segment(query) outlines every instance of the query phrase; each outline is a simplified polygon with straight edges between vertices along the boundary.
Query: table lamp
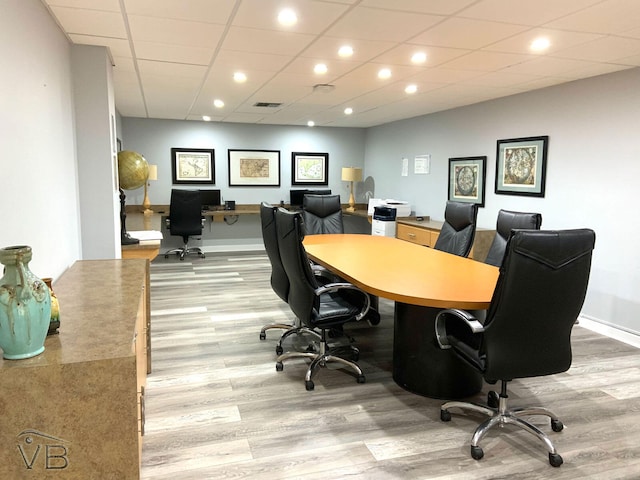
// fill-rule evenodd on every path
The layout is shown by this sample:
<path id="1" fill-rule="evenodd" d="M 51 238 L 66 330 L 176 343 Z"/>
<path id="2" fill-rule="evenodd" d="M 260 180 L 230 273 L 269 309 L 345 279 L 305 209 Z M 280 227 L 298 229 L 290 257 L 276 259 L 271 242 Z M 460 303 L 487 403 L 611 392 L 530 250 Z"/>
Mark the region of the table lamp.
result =
<path id="1" fill-rule="evenodd" d="M 142 206 L 144 210 L 144 214 L 150 215 L 154 212 L 150 209 L 151 205 L 148 195 L 148 191 L 149 181 L 152 180 L 154 181 L 157 180 L 157 165 L 153 165 L 149 164 L 148 167 L 148 175 L 147 179 L 144 184 L 144 198 Z"/>
<path id="2" fill-rule="evenodd" d="M 354 186 L 354 182 L 361 181 L 363 177 L 361 168 L 351 167 L 342 167 L 341 178 L 344 181 L 350 182 L 350 189 L 349 206 L 346 210 L 349 212 L 355 212 L 355 202 L 353 190 Z"/>

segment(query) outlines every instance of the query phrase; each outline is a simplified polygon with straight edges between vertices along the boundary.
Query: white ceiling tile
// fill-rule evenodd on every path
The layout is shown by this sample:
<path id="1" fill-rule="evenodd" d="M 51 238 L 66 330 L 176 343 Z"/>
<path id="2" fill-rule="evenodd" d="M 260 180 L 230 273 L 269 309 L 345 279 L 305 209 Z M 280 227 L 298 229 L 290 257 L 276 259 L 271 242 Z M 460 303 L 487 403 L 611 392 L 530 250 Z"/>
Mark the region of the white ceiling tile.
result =
<path id="1" fill-rule="evenodd" d="M 230 50 L 258 53 L 282 55 L 295 55 L 302 51 L 315 37 L 311 35 L 290 32 L 270 31 L 240 27 L 231 27 L 223 43 L 222 48 Z"/>
<path id="2" fill-rule="evenodd" d="M 120 5 L 119 0 L 44 0 L 44 3 L 51 6 L 56 6 L 69 7 L 83 9 L 98 10 L 120 12 Z"/>
<path id="3" fill-rule="evenodd" d="M 479 49 L 495 42 L 529 29 L 527 26 L 493 22 L 479 20 L 460 18 L 451 18 L 431 28 L 425 32 L 413 38 L 411 42 L 426 45 L 467 49 Z"/>
<path id="4" fill-rule="evenodd" d="M 448 62 L 443 65 L 447 68 L 454 69 L 463 69 L 483 71 L 487 72 L 504 68 L 523 62 L 531 58 L 531 56 L 504 53 L 480 51 L 476 51 Z"/>
<path id="5" fill-rule="evenodd" d="M 490 20 L 523 25 L 538 26 L 588 7 L 602 0 L 537 0 L 533 1 L 523 0 L 481 0 L 463 11 L 459 12 L 459 16 L 463 17 Z"/>
<path id="6" fill-rule="evenodd" d="M 127 38 L 125 24 L 122 15 L 118 12 L 58 7 L 53 6 L 52 10 L 63 27 L 68 34 L 82 34 L 92 36 L 99 36 L 117 38 Z"/>
<path id="7" fill-rule="evenodd" d="M 171 63 L 146 60 L 138 60 L 138 64 L 140 72 L 143 77 L 163 77 L 178 82 L 182 79 L 190 79 L 189 83 L 192 83 L 192 79 L 198 82 L 203 80 L 207 70 L 204 66 Z"/>
<path id="8" fill-rule="evenodd" d="M 640 22 L 640 3 L 636 0 L 607 0 L 596 4 L 581 11 L 560 18 L 547 24 L 548 27 L 555 28 L 586 32 L 594 32 L 606 34 L 619 34 L 628 30 L 637 29 Z"/>
<path id="9" fill-rule="evenodd" d="M 199 22 L 225 24 L 227 23 L 236 3 L 235 0 L 182 0 L 178 1 L 172 0 L 123 0 L 128 15 L 132 15 L 167 18 L 172 19 L 187 20 Z"/>
<path id="10" fill-rule="evenodd" d="M 555 52 L 554 56 L 561 58 L 568 58 L 601 62 L 615 62 L 622 58 L 640 54 L 640 39 L 636 39 L 608 36 L 603 38 L 573 47 L 565 49 Z"/>
<path id="11" fill-rule="evenodd" d="M 210 63 L 214 50 L 213 48 L 162 44 L 150 42 L 138 41 L 135 46 L 137 57 L 142 60 L 152 60 L 168 62 L 202 65 L 207 65 Z"/>
<path id="12" fill-rule="evenodd" d="M 352 57 L 347 61 L 353 61 L 364 62 L 376 57 L 386 51 L 394 47 L 397 42 L 357 39 L 346 37 L 340 37 L 324 36 L 317 39 L 300 54 L 306 57 L 320 57 L 332 60 L 342 61 L 343 59 L 338 55 L 338 51 L 341 46 L 346 45 L 351 46 L 354 52 Z"/>
<path id="13" fill-rule="evenodd" d="M 555 29 L 543 28 L 535 28 L 522 33 L 515 35 L 508 39 L 497 42 L 484 48 L 486 50 L 491 51 L 526 54 L 548 55 L 563 49 L 582 44 L 602 38 L 602 35 L 577 32 L 569 32 Z M 541 36 L 549 39 L 550 45 L 548 49 L 539 54 L 531 51 L 530 46 L 533 41 Z"/>
<path id="14" fill-rule="evenodd" d="M 475 2 L 476 0 L 405 0 L 394 2 L 391 6 L 395 9 L 406 12 L 413 12 L 442 15 L 450 15 L 462 9 Z M 389 0 L 362 0 L 361 6 L 388 9 L 390 5 Z"/>
<path id="15" fill-rule="evenodd" d="M 108 47 L 112 57 L 126 57 L 133 58 L 128 40 L 119 38 L 112 38 L 83 35 L 71 34 L 69 37 L 74 44 L 104 46 Z"/>
<path id="16" fill-rule="evenodd" d="M 248 69 L 255 70 L 262 70 L 271 72 L 275 72 L 279 71 L 295 57 L 288 55 L 284 55 L 266 54 L 250 52 L 229 50 L 223 49 L 217 53 L 214 63 L 214 67 L 225 67 L 232 71 Z"/>
<path id="17" fill-rule="evenodd" d="M 412 42 L 411 44 L 404 43 L 398 46 L 373 59 L 377 63 L 386 63 L 392 65 L 416 66 L 411 61 L 411 56 L 417 52 L 424 52 L 427 56 L 426 62 L 422 65 L 417 66 L 423 68 L 433 67 L 441 64 L 458 57 L 462 56 L 472 51 L 467 49 L 449 48 L 417 45 Z"/>
<path id="18" fill-rule="evenodd" d="M 558 76 L 562 77 L 566 73 L 591 66 L 593 63 L 588 61 L 559 58 L 545 56 L 534 58 L 531 60 L 509 67 L 509 72 L 528 75 L 543 75 Z"/>
<path id="19" fill-rule="evenodd" d="M 130 15 L 129 22 L 132 38 L 134 42 L 142 41 L 178 45 L 200 47 L 216 47 L 220 40 L 224 29 L 221 25 L 199 22 Z"/>
<path id="20" fill-rule="evenodd" d="M 414 76 L 410 77 L 410 81 L 431 82 L 441 84 L 446 84 L 457 83 L 481 76 L 483 72 L 472 70 L 459 70 L 439 67 L 437 68 L 430 68 Z"/>
<path id="21" fill-rule="evenodd" d="M 325 33 L 330 36 L 337 37 L 349 37 L 357 39 L 391 41 L 397 42 L 406 40 L 412 37 L 444 19 L 445 17 L 432 15 L 409 13 L 360 7 L 356 7 L 338 21 Z"/>

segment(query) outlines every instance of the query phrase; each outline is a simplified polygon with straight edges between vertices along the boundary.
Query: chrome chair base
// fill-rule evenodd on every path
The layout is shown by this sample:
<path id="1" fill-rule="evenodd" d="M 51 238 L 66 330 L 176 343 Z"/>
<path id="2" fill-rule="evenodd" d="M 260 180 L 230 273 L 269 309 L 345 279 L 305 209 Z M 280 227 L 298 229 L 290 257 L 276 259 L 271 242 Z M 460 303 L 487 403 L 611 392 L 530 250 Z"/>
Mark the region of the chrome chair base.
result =
<path id="1" fill-rule="evenodd" d="M 345 347 L 328 348 L 326 340 L 326 330 L 322 330 L 318 352 L 304 352 L 296 351 L 286 352 L 279 355 L 276 361 L 276 371 L 282 371 L 284 367 L 283 362 L 290 358 L 310 358 L 311 362 L 308 367 L 305 376 L 305 387 L 307 391 L 313 390 L 315 386 L 312 378 L 319 368 L 324 367 L 330 362 L 336 362 L 348 367 L 356 373 L 357 383 L 365 383 L 366 379 L 361 369 L 357 363 L 336 355 L 336 352 L 342 351 Z M 349 349 L 356 357 L 359 356 L 359 351 L 356 347 L 348 346 Z M 314 330 L 306 329 L 310 332 L 317 334 Z M 289 334 L 288 330 L 283 336 Z"/>
<path id="2" fill-rule="evenodd" d="M 168 258 L 170 254 L 174 253 L 178 255 L 181 261 L 183 261 L 185 257 L 192 254 L 196 254 L 202 258 L 205 258 L 205 255 L 199 247 L 188 247 L 186 243 L 183 247 L 174 248 L 164 253 L 165 258 Z"/>
<path id="3" fill-rule="evenodd" d="M 563 424 L 553 412 L 543 407 L 507 408 L 507 395 L 503 392 L 499 397 L 497 408 L 469 402 L 452 401 L 442 404 L 440 414 L 441 420 L 446 422 L 451 420 L 450 408 L 458 408 L 483 414 L 490 417 L 476 428 L 471 440 L 470 450 L 472 458 L 479 460 L 483 457 L 484 453 L 479 443 L 492 427 L 508 424 L 517 426 L 534 435 L 543 443 L 548 451 L 549 462 L 553 467 L 558 467 L 563 463 L 563 459 L 557 452 L 553 444 L 546 434 L 534 425 L 520 417 L 535 415 L 542 415 L 550 418 L 551 427 L 554 432 L 560 432 L 563 428 Z M 489 395 L 489 404 L 496 403 L 492 396 L 496 393 L 492 391 Z"/>

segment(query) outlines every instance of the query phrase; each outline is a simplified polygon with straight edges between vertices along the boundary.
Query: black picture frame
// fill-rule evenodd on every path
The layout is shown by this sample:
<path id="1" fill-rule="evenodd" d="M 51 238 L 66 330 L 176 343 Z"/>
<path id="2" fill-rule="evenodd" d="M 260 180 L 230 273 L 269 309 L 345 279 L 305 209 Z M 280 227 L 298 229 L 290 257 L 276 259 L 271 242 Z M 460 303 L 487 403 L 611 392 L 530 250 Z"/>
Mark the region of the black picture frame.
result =
<path id="1" fill-rule="evenodd" d="M 172 184 L 215 184 L 215 153 L 214 149 L 187 148 L 171 148 L 172 161 L 171 165 L 172 171 Z"/>
<path id="2" fill-rule="evenodd" d="M 484 207 L 485 202 L 486 172 L 487 156 L 476 156 L 472 157 L 465 157 L 449 158 L 449 173 L 448 200 L 453 201 L 476 204 L 480 207 Z"/>
<path id="3" fill-rule="evenodd" d="M 280 150 L 248 150 L 228 149 L 228 178 L 230 187 L 242 186 L 257 187 L 280 187 Z"/>
<path id="4" fill-rule="evenodd" d="M 549 136 L 538 136 L 497 140 L 495 194 L 545 197 L 546 169 Z"/>
<path id="5" fill-rule="evenodd" d="M 291 157 L 291 185 L 328 185 L 329 153 L 301 152 L 292 152 Z"/>

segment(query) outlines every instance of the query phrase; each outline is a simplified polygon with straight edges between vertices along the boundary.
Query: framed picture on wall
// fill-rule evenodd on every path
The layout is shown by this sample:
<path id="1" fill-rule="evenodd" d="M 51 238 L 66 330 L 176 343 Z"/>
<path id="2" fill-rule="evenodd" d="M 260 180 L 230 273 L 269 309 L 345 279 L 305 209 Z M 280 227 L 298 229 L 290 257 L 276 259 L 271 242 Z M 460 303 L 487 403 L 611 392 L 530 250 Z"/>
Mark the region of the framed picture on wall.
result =
<path id="1" fill-rule="evenodd" d="M 242 150 L 228 149 L 228 166 L 229 186 L 280 186 L 280 151 L 274 150 Z"/>
<path id="2" fill-rule="evenodd" d="M 452 201 L 477 204 L 480 207 L 484 207 L 485 197 L 486 164 L 487 156 L 479 156 L 475 157 L 471 157 L 449 158 L 449 176 L 448 199 Z"/>
<path id="3" fill-rule="evenodd" d="M 495 190 L 495 194 L 518 195 L 545 197 L 545 184 L 548 136 L 542 136 L 500 140 L 497 143 Z"/>
<path id="4" fill-rule="evenodd" d="M 171 148 L 172 156 L 172 180 L 173 184 L 215 184 L 215 169 L 214 156 L 215 154 L 213 149 L 203 149 Z"/>
<path id="5" fill-rule="evenodd" d="M 328 153 L 292 152 L 291 181 L 292 185 L 328 185 Z"/>

